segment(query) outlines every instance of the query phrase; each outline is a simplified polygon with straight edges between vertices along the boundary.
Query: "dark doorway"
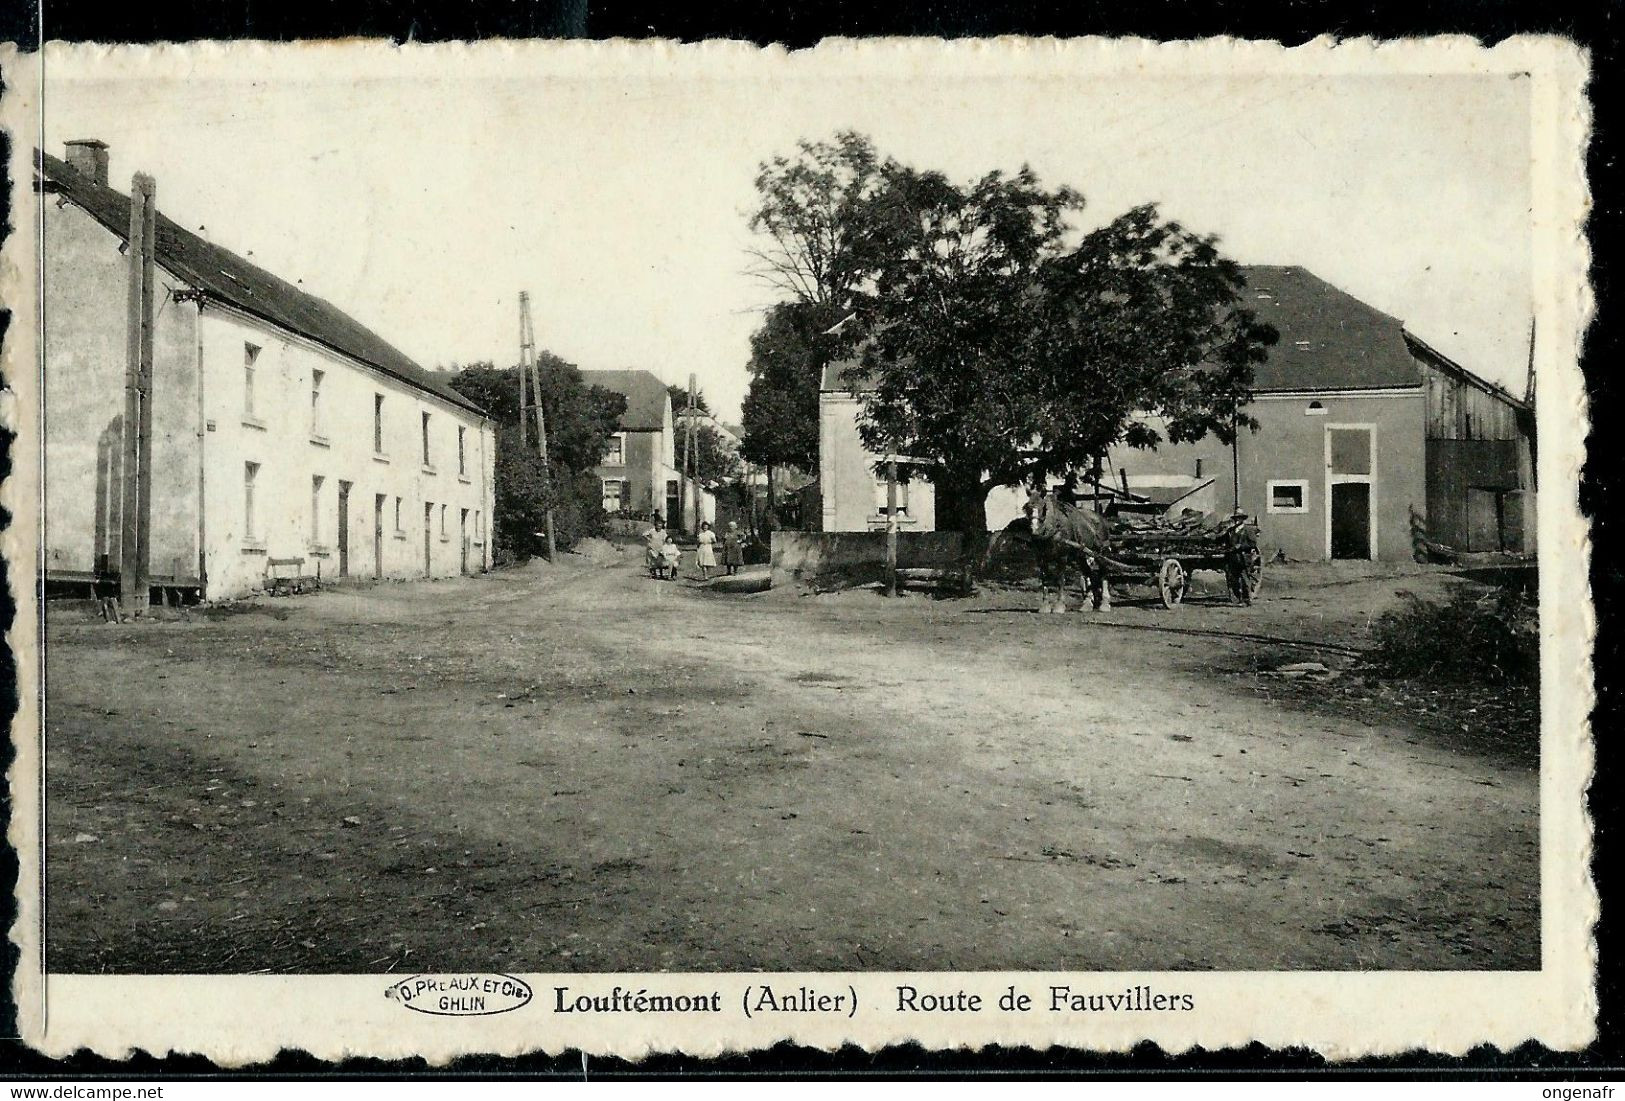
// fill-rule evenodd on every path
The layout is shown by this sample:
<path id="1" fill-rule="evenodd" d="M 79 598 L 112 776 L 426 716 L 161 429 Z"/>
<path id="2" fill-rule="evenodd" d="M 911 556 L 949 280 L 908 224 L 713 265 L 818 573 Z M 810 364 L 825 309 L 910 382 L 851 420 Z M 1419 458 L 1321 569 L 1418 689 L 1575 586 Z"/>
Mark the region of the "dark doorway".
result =
<path id="1" fill-rule="evenodd" d="M 1336 559 L 1368 559 L 1372 557 L 1370 541 L 1370 484 L 1351 482 L 1331 484 L 1331 558 Z"/>
<path id="2" fill-rule="evenodd" d="M 425 503 L 423 534 L 423 542 L 425 566 L 425 577 L 432 577 L 432 521 L 433 507 L 432 503 Z"/>
<path id="3" fill-rule="evenodd" d="M 681 527 L 682 523 L 682 507 L 680 483 L 678 480 L 667 480 L 665 490 L 665 509 L 664 516 L 667 527 L 674 529 Z"/>
<path id="4" fill-rule="evenodd" d="M 468 525 L 469 509 L 460 509 L 459 526 L 460 560 L 460 573 L 465 575 L 469 573 L 468 559 L 470 546 L 468 532 Z"/>
<path id="5" fill-rule="evenodd" d="M 378 580 L 383 577 L 382 563 L 384 543 L 383 523 L 386 496 L 378 493 L 375 497 L 374 528 L 374 566 L 373 577 Z"/>
<path id="6" fill-rule="evenodd" d="M 341 578 L 349 576 L 349 496 L 352 483 L 340 480 L 338 488 L 338 521 L 337 528 L 338 574 Z"/>

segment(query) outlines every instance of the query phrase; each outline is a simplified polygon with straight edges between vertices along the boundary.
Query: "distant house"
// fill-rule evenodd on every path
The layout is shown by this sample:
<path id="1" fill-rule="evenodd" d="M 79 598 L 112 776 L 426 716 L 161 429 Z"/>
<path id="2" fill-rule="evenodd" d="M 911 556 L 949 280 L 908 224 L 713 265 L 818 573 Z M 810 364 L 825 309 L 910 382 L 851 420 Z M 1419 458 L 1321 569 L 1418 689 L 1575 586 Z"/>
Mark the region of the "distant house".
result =
<path id="1" fill-rule="evenodd" d="M 677 426 L 680 432 L 690 420 L 698 428 L 707 427 L 715 432 L 724 445 L 736 451 L 743 439 L 743 431 L 741 427 L 722 422 L 712 414 L 698 408 L 692 409 L 683 408 L 675 411 Z"/>
<path id="2" fill-rule="evenodd" d="M 1250 266 L 1241 303 L 1278 329 L 1280 340 L 1257 370 L 1248 412 L 1261 426 L 1229 447 L 1212 438 L 1145 451 L 1119 447 L 1105 458 L 1113 484 L 1172 509 L 1242 510 L 1258 517 L 1265 552 L 1303 560 L 1413 558 L 1429 540 L 1462 550 L 1533 549 L 1533 418 L 1530 406 L 1455 364 L 1406 331 L 1403 324 L 1296 266 Z M 864 449 L 856 427 L 862 400 L 845 379 L 850 362 L 827 368 L 820 397 L 820 481 L 824 530 L 851 531 L 885 526 L 886 482 L 874 472 L 880 457 Z M 935 524 L 931 484 L 917 480 L 899 488 L 899 522 L 904 530 L 931 530 Z M 989 495 L 988 526 L 995 530 L 1021 514 L 1022 493 L 1005 487 Z"/>
<path id="3" fill-rule="evenodd" d="M 149 578 L 152 588 L 214 599 L 244 594 L 266 585 L 273 559 L 299 559 L 292 569 L 325 578 L 446 576 L 489 568 L 494 449 L 493 425 L 478 407 L 338 308 L 159 215 L 156 226 Z M 40 154 L 36 179 L 43 212 L 44 370 L 46 417 L 45 582 L 62 588 L 117 574 L 121 556 L 124 486 L 125 396 L 131 198 L 108 185 L 109 147 L 91 140 L 68 142 L 67 160 Z"/>
<path id="4" fill-rule="evenodd" d="M 668 387 L 651 372 L 643 370 L 582 371 L 584 382 L 624 396 L 627 405 L 602 461 L 593 469 L 601 484 L 603 509 L 609 513 L 623 513 L 641 517 L 657 516 L 668 523 L 681 516 L 681 527 L 690 530 L 694 528 L 693 505 L 682 500 L 682 479 L 679 467 L 678 438 Z M 707 491 L 700 492 L 700 519 L 713 520 L 715 512 L 714 496 Z"/>
<path id="5" fill-rule="evenodd" d="M 593 472 L 601 481 L 604 511 L 649 516 L 676 515 L 680 491 L 675 463 L 673 414 L 666 384 L 650 372 L 642 370 L 613 370 L 605 371 L 581 371 L 584 382 L 624 396 L 627 405 L 602 460 Z"/>

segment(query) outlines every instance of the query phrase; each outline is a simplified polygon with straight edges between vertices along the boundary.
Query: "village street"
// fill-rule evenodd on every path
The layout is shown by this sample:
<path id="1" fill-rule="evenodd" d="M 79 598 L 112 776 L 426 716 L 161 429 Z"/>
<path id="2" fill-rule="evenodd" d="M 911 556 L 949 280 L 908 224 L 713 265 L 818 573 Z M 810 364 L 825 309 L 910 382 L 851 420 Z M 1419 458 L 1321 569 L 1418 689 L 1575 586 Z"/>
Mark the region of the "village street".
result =
<path id="1" fill-rule="evenodd" d="M 1317 690 L 1258 676 L 1258 669 L 1318 656 L 1313 650 L 1201 634 L 1208 629 L 1357 645 L 1363 622 L 1404 589 L 1443 584 L 1438 575 L 1304 575 L 1278 583 L 1253 609 L 1191 601 L 1174 614 L 1131 601 L 1104 615 L 1034 616 L 1032 594 L 996 591 L 968 601 L 885 600 L 872 593 L 726 595 L 648 579 L 631 555 L 433 583 L 379 584 L 112 628 L 75 611 L 52 612 L 48 656 L 48 969 L 58 972 L 305 972 L 746 970 L 1538 968 L 1537 775 L 1531 755 L 1479 745 L 1467 714 L 1454 740 L 1380 693 L 1318 701 Z"/>

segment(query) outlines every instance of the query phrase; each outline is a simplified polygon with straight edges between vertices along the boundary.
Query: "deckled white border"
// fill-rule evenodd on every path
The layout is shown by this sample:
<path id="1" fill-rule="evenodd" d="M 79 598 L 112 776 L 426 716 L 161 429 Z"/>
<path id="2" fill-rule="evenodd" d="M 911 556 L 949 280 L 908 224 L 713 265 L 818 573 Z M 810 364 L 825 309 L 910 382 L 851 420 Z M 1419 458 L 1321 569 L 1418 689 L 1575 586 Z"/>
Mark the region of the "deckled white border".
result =
<path id="1" fill-rule="evenodd" d="M 1036 991 L 1052 979 L 1103 993 L 1140 983 L 1194 994 L 1198 1012 L 1104 1015 L 1007 1014 L 743 1020 L 736 1011 L 715 1017 L 557 1016 L 545 1011 L 554 976 L 524 976 L 538 994 L 529 1009 L 493 1017 L 439 1018 L 416 1014 L 385 998 L 381 976 L 125 977 L 40 975 L 38 695 L 36 576 L 39 381 L 35 343 L 38 242 L 30 159 L 41 138 L 38 57 L 0 46 L 7 89 L 0 121 L 12 133 L 13 232 L 0 255 L 0 295 L 16 316 L 0 362 L 12 388 L 0 396 L 0 417 L 18 433 L 17 461 L 0 497 L 17 519 L 3 537 L 18 614 L 9 637 L 24 690 L 14 732 L 12 843 L 19 852 L 18 919 L 10 934 L 23 953 L 14 987 L 26 1042 L 49 1054 L 202 1053 L 223 1064 L 251 1064 L 293 1047 L 323 1058 L 420 1056 L 438 1064 L 465 1053 L 585 1052 L 630 1057 L 673 1049 L 704 1056 L 789 1041 L 829 1049 L 848 1042 L 870 1049 L 911 1040 L 930 1048 L 1024 1045 L 1124 1050 L 1148 1038 L 1169 1051 L 1242 1045 L 1304 1046 L 1336 1059 L 1419 1049 L 1459 1054 L 1485 1042 L 1505 1050 L 1532 1039 L 1555 1049 L 1577 1049 L 1593 1039 L 1596 895 L 1589 878 L 1591 828 L 1583 800 L 1593 765 L 1587 718 L 1593 701 L 1587 528 L 1577 505 L 1588 420 L 1577 351 L 1590 313 L 1584 151 L 1590 124 L 1585 53 L 1562 39 L 1516 38 L 1489 49 L 1463 37 L 1391 42 L 1319 40 L 1297 48 L 1224 39 L 1167 44 L 1136 40 L 831 41 L 798 53 L 734 43 L 492 43 L 394 46 L 380 43 L 210 43 L 154 47 L 47 46 L 47 65 L 171 74 L 230 66 L 262 82 L 293 78 L 305 67 L 342 65 L 359 79 L 455 71 L 471 80 L 527 72 L 601 80 L 642 74 L 747 80 L 812 74 L 834 81 L 918 66 L 962 75 L 1020 77 L 1529 73 L 1532 81 L 1534 274 L 1537 296 L 1543 727 L 1541 764 L 1542 970 L 1528 973 L 1300 972 L 1043 975 L 973 973 L 933 978 L 995 997 L 1011 982 Z M 576 988 L 722 989 L 726 1003 L 761 975 L 564 976 L 556 982 Z M 883 1005 L 896 976 L 869 974 L 783 977 L 791 984 L 856 989 L 865 1007 Z"/>

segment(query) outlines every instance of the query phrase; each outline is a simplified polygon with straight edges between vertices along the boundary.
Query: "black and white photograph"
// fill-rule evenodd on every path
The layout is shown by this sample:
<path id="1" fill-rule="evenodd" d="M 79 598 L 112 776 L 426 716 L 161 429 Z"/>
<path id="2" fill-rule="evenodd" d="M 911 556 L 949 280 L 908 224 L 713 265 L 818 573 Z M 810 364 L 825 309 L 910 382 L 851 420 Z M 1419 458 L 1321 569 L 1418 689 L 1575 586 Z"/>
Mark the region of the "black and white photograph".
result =
<path id="1" fill-rule="evenodd" d="M 1220 1007 L 1187 984 L 1222 974 L 1525 976 L 1576 966 L 1589 912 L 1577 845 L 1589 658 L 1574 492 L 1585 427 L 1574 345 L 1584 274 L 1546 192 L 1576 155 L 1540 79 L 1481 47 L 1401 64 L 1281 61 L 1231 66 L 1213 50 L 1096 64 L 1052 47 L 855 47 L 847 54 L 663 47 L 444 50 L 315 44 L 47 50 L 32 129 L 14 130 L 18 223 L 36 251 L 38 522 L 32 534 L 39 603 L 39 970 L 49 978 L 366 976 L 369 1012 L 624 1019 L 638 990 L 689 1028 L 730 1012 L 770 1031 L 811 1015 L 940 1029 L 970 988 L 930 975 L 1067 974 L 1028 982 L 1034 1017 L 1135 1029 Z M 1589 974 L 1558 986 L 1585 1025 Z M 510 976 L 501 990 L 412 976 Z"/>

